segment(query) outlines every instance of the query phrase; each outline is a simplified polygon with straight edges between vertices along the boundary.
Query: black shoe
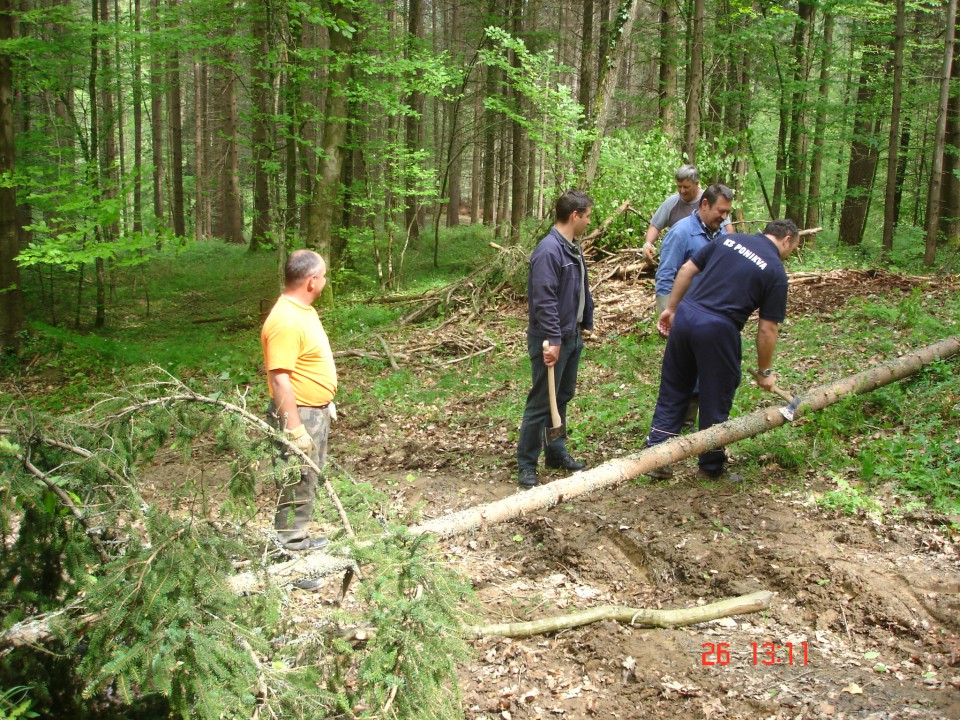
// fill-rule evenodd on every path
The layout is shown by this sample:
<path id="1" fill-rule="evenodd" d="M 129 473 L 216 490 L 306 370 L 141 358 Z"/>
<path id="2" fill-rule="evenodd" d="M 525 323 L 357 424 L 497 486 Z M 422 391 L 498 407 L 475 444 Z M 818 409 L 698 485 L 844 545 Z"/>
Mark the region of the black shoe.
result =
<path id="1" fill-rule="evenodd" d="M 744 481 L 744 477 L 739 474 L 730 472 L 726 468 L 716 473 L 707 471 L 702 468 L 698 468 L 697 477 L 704 480 L 720 481 L 732 483 L 740 483 Z"/>
<path id="2" fill-rule="evenodd" d="M 293 551 L 306 551 L 317 550 L 325 548 L 329 543 L 328 539 L 324 537 L 310 537 L 281 543 L 286 550 Z"/>
<path id="3" fill-rule="evenodd" d="M 546 460 L 546 467 L 553 469 L 562 469 L 574 472 L 582 470 L 586 468 L 586 464 L 582 462 L 578 461 L 568 454 L 564 454 L 559 460 L 554 461 Z"/>
<path id="4" fill-rule="evenodd" d="M 535 468 L 520 468 L 518 475 L 518 486 L 525 488 L 531 488 L 537 486 L 539 483 Z"/>

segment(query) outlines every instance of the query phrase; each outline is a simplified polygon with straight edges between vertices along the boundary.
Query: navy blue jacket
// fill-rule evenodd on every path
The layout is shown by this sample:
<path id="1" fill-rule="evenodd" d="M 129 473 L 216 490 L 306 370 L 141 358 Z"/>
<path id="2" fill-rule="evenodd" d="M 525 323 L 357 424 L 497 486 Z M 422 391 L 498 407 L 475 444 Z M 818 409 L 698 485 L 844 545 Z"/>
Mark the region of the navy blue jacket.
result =
<path id="1" fill-rule="evenodd" d="M 529 312 L 528 334 L 548 339 L 553 346 L 561 344 L 562 337 L 573 335 L 577 329 L 577 315 L 581 286 L 586 292 L 582 325 L 583 329 L 593 329 L 593 314 L 594 306 L 587 278 L 581 279 L 580 247 L 567 241 L 554 226 L 549 233 L 539 242 L 530 257 L 527 292 Z"/>

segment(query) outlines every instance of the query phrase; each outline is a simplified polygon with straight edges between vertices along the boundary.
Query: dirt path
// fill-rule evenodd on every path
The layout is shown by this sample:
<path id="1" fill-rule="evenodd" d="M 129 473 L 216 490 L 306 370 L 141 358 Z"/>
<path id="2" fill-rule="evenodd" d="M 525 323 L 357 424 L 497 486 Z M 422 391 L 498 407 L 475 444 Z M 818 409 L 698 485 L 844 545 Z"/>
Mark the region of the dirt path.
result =
<path id="1" fill-rule="evenodd" d="M 960 581 L 956 537 L 933 518 L 918 517 L 891 524 L 866 517 L 836 517 L 818 512 L 808 490 L 784 494 L 699 483 L 690 468 L 670 485 L 625 486 L 448 544 L 449 552 L 473 579 L 481 605 L 479 613 L 488 622 L 530 619 L 603 604 L 669 608 L 688 606 L 762 589 L 776 592 L 771 612 L 674 630 L 646 630 L 602 623 L 545 637 L 477 641 L 478 659 L 462 669 L 464 704 L 469 718 L 792 718 L 797 717 L 960 718 Z M 453 498 L 486 500 L 515 491 L 506 478 L 471 493 L 434 477 L 421 493 L 429 507 L 444 508 Z"/>

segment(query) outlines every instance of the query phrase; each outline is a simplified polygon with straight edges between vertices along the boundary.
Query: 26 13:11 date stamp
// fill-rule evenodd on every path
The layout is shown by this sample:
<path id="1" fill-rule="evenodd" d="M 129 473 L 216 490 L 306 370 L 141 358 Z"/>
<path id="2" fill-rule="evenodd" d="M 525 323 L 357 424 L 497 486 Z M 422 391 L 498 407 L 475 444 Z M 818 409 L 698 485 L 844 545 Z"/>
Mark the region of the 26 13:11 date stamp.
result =
<path id="1" fill-rule="evenodd" d="M 794 665 L 805 666 L 809 664 L 809 648 L 807 642 L 793 643 L 753 642 L 748 645 L 749 653 L 748 657 L 754 666 Z M 724 666 L 729 664 L 731 660 L 731 644 L 726 642 L 707 642 L 701 644 L 701 666 Z"/>

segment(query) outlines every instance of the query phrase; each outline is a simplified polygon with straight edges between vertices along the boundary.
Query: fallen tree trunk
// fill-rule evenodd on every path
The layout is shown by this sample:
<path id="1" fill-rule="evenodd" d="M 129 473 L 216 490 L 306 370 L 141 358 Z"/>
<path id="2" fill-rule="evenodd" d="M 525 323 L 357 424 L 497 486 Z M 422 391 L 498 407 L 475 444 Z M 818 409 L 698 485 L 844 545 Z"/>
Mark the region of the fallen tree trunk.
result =
<path id="1" fill-rule="evenodd" d="M 776 405 L 731 420 L 703 431 L 675 438 L 635 455 L 609 461 L 598 467 L 496 501 L 443 516 L 409 528 L 414 534 L 431 533 L 441 538 L 455 536 L 519 517 L 527 513 L 545 509 L 602 488 L 613 486 L 662 466 L 756 435 L 787 423 Z M 801 402 L 795 413 L 795 419 L 811 411 L 820 410 L 847 395 L 868 392 L 913 374 L 934 360 L 947 358 L 960 353 L 960 337 L 954 336 L 940 342 L 912 352 L 858 374 L 812 388 L 800 396 Z M 281 582 L 290 582 L 295 577 L 317 577 L 342 571 L 343 565 L 331 564 L 329 555 L 313 553 L 288 564 L 280 564 L 266 568 L 260 573 L 242 573 L 230 581 L 234 592 L 252 592 L 269 576 L 282 575 Z"/>
<path id="2" fill-rule="evenodd" d="M 767 591 L 759 591 L 750 594 L 727 599 L 698 607 L 663 610 L 611 605 L 600 606 L 560 616 L 549 617 L 534 621 L 470 626 L 465 628 L 468 637 L 476 638 L 488 636 L 526 637 L 578 627 L 603 620 L 612 620 L 640 627 L 672 628 L 696 624 L 730 616 L 751 613 L 769 609 L 774 593 Z"/>
<path id="3" fill-rule="evenodd" d="M 442 538 L 461 534 L 519 517 L 529 512 L 545 509 L 606 487 L 610 487 L 653 470 L 761 433 L 785 424 L 786 420 L 774 405 L 734 419 L 699 432 L 677 437 L 635 455 L 613 460 L 596 467 L 497 501 L 467 509 L 431 520 L 411 528 L 412 533 L 432 533 Z M 929 363 L 960 353 L 960 337 L 954 336 L 940 342 L 906 354 L 895 360 L 875 366 L 864 372 L 813 388 L 800 395 L 801 403 L 794 417 L 822 409 L 848 395 L 865 393 L 913 374 Z"/>

